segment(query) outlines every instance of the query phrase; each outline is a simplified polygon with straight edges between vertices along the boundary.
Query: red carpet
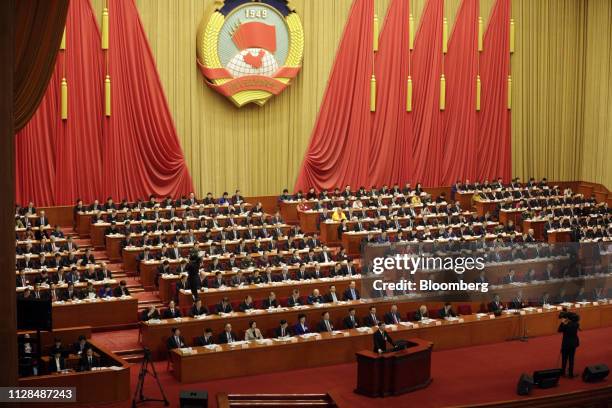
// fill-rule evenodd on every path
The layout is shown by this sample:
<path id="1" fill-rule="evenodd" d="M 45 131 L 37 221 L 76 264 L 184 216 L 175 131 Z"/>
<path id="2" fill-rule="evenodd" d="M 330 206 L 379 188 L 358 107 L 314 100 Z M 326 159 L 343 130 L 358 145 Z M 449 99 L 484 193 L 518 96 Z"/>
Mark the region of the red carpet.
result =
<path id="1" fill-rule="evenodd" d="M 317 393 L 332 392 L 341 407 L 370 407 L 375 406 L 396 407 L 418 406 L 423 408 L 463 405 L 521 398 L 515 394 L 517 379 L 523 371 L 530 374 L 535 370 L 556 367 L 560 339 L 559 335 L 532 339 L 527 342 L 509 342 L 433 353 L 432 372 L 433 383 L 427 388 L 399 397 L 376 399 L 358 396 L 352 392 L 356 379 L 356 364 L 347 364 L 311 369 L 183 385 L 177 382 L 166 369 L 166 362 L 156 364 L 163 386 L 172 406 L 178 406 L 178 394 L 180 390 L 203 389 L 209 392 L 209 406 L 216 406 L 216 396 L 217 392 L 246 393 Z M 581 344 L 576 357 L 576 373 L 581 373 L 586 365 L 602 362 L 612 366 L 612 328 L 585 331 L 581 333 Z M 546 390 L 534 389 L 532 396 L 536 397 L 598 387 L 611 382 L 610 378 L 600 384 L 585 384 L 579 377 L 571 380 L 563 378 L 557 388 Z M 146 379 L 145 396 L 152 397 L 159 395 L 151 377 Z M 139 364 L 132 367 L 132 388 L 136 383 Z M 148 403 L 144 407 L 162 406 L 162 404 Z M 127 402 L 113 407 L 129 406 Z"/>
<path id="2" fill-rule="evenodd" d="M 126 330 L 119 330 L 108 332 L 92 333 L 92 339 L 108 350 L 115 351 L 127 350 L 141 348 L 141 346 L 138 342 L 138 329 L 130 329 Z"/>

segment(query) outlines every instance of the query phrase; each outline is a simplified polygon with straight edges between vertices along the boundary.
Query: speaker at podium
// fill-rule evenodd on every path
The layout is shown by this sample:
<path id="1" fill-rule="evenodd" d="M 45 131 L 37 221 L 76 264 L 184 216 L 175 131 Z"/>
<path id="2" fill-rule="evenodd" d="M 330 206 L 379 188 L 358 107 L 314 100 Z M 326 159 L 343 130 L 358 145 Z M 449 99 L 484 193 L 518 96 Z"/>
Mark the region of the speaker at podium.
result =
<path id="1" fill-rule="evenodd" d="M 358 368 L 356 393 L 371 397 L 383 397 L 397 395 L 427 387 L 431 382 L 431 354 L 433 343 L 415 338 L 401 341 L 401 348 L 381 354 L 366 350 L 356 353 Z"/>

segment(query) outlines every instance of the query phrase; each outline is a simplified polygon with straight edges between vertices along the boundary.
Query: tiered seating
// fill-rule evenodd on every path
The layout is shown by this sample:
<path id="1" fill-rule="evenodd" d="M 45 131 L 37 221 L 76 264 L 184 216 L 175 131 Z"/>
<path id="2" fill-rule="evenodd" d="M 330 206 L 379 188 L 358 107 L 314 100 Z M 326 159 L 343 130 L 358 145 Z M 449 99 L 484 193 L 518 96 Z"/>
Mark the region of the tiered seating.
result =
<path id="1" fill-rule="evenodd" d="M 452 187 L 451 202 L 447 202 L 444 192 L 435 198 L 418 188 L 412 190 L 409 185 L 401 189 L 397 185 L 390 189 L 385 186 L 378 189 L 351 191 L 348 185 L 342 193 L 338 188 L 331 194 L 326 191 L 316 194 L 313 190 L 304 196 L 300 191 L 294 197 L 284 193 L 279 199 L 283 206 L 295 205 L 302 228 L 306 231 L 320 231 L 322 240 L 329 244 L 343 244 L 349 254 L 356 255 L 362 240 L 367 237 L 368 241 L 423 241 L 445 239 L 469 240 L 484 234 L 488 240 L 500 236 L 506 240 L 517 242 L 529 242 L 542 239 L 544 222 L 548 221 L 545 231 L 553 234 L 552 242 L 563 240 L 588 240 L 609 239 L 612 234 L 611 223 L 611 211 L 605 202 L 597 204 L 593 198 L 587 198 L 568 189 L 562 192 L 556 187 L 549 187 L 545 180 L 539 183 L 532 180 L 524 185 L 515 180 L 506 186 L 499 180 L 492 183 L 458 183 Z M 567 237 L 557 237 L 558 232 L 568 232 Z M 472 199 L 476 210 L 472 212 Z"/>
<path id="2" fill-rule="evenodd" d="M 271 321 L 261 326 L 268 336 L 284 312 L 292 325 L 297 320 L 298 310 L 285 309 L 294 291 L 305 308 L 314 310 L 342 305 L 331 300 L 331 286 L 335 287 L 338 301 L 345 299 L 344 293 L 352 281 L 358 289 L 362 280 L 360 262 L 353 263 L 349 255 L 358 255 L 362 242 L 380 244 L 419 242 L 451 246 L 457 243 L 481 250 L 487 259 L 486 276 L 463 276 L 470 281 L 484 279 L 508 300 L 514 297 L 520 283 L 526 304 L 541 304 L 541 283 L 537 292 L 530 293 L 531 283 L 543 282 L 551 288 L 550 294 L 557 303 L 565 300 L 556 292 L 574 278 L 580 281 L 565 295 L 570 300 L 596 300 L 607 296 L 606 270 L 588 265 L 576 274 L 557 264 L 558 259 L 548 258 L 541 247 L 535 247 L 537 253 L 519 255 L 505 247 L 510 242 L 536 243 L 534 232 L 521 230 L 517 223 L 499 222 L 502 211 L 540 211 L 542 215 L 559 215 L 559 205 L 564 216 L 575 216 L 578 226 L 588 217 L 600 225 L 609 221 L 610 213 L 606 207 L 545 185 L 481 184 L 453 187 L 452 195 L 471 193 L 475 197 L 476 211 L 458 201 L 447 200 L 445 193 L 433 198 L 419 187 L 399 187 L 351 191 L 350 187 L 330 193 L 309 191 L 306 195 L 280 196 L 281 203 L 296 202 L 302 223 L 315 219 L 322 236 L 303 234 L 300 227 L 287 225 L 277 212 L 273 215 L 267 214 L 259 203 L 247 204 L 241 196 L 198 199 L 193 195 L 174 201 L 170 200 L 115 204 L 110 198 L 103 206 L 98 201 L 89 206 L 78 203 L 74 210 L 77 226 L 87 224 L 93 241 L 101 236 L 101 244 L 114 259 L 122 259 L 124 270 L 137 272 L 146 289 L 159 289 L 160 302 L 178 301 L 183 316 L 190 315 L 193 299 L 186 273 L 187 257 L 197 253 L 202 261 L 196 289 L 207 314 L 215 313 L 223 299 L 234 312 L 216 317 L 212 322 L 216 334 L 227 323 L 232 323 L 242 332 L 251 318 L 260 321 L 268 300 L 274 298 L 280 308 Z M 77 256 L 68 251 L 66 256 L 71 269 L 84 269 L 84 281 L 99 273 L 97 265 L 88 265 L 88 254 L 80 254 L 86 265 L 72 264 Z M 490 292 L 475 304 L 456 304 L 464 311 L 478 311 L 492 299 Z M 405 293 L 374 293 L 380 303 L 392 299 L 401 303 Z M 495 210 L 482 213 L 477 203 L 495 202 Z M 336 244 L 341 238 L 347 249 L 338 252 L 324 243 Z M 405 319 L 411 320 L 418 305 L 406 306 Z M 339 327 L 348 307 L 332 316 Z M 515 281 L 505 281 L 511 268 L 516 269 Z M 199 317 L 197 328 L 198 333 L 209 320 Z M 181 326 L 184 322 L 164 321 L 161 326 Z M 159 317 L 166 311 L 150 300 Z M 24 242 L 19 245 L 31 248 L 42 242 Z M 586 286 L 583 280 L 591 275 L 595 278 Z M 554 273 L 550 275 L 547 264 L 554 264 Z M 56 245 L 63 244 L 63 237 L 56 237 Z M 154 318 L 146 327 L 159 325 Z M 570 197 L 574 207 L 568 211 Z"/>

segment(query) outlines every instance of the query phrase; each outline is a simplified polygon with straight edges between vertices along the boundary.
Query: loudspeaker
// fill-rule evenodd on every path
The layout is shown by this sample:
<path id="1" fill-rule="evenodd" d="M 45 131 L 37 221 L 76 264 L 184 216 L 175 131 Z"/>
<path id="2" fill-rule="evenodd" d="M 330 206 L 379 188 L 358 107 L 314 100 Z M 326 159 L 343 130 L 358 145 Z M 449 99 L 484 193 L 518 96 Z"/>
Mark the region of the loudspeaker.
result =
<path id="1" fill-rule="evenodd" d="M 179 396 L 180 400 L 180 408 L 208 408 L 208 395 L 207 391 L 181 391 Z"/>
<path id="2" fill-rule="evenodd" d="M 538 385 L 541 388 L 551 388 L 557 385 L 560 377 L 562 374 L 562 369 L 549 369 L 547 370 L 541 370 L 533 372 L 533 378 L 534 384 Z"/>
<path id="3" fill-rule="evenodd" d="M 588 382 L 594 382 L 602 380 L 609 375 L 610 371 L 607 365 L 602 363 L 602 364 L 587 366 L 584 370 L 582 376 L 583 381 Z"/>
<path id="4" fill-rule="evenodd" d="M 522 396 L 530 394 L 533 386 L 533 381 L 532 377 L 527 374 L 523 373 L 520 377 L 517 386 L 517 394 Z"/>

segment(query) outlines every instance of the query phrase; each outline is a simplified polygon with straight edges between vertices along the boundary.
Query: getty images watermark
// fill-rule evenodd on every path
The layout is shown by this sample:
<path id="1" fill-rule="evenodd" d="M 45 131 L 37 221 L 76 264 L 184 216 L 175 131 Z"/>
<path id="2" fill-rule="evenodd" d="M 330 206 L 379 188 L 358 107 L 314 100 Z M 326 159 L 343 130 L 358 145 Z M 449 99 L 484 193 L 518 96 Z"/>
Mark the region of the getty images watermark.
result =
<path id="1" fill-rule="evenodd" d="M 464 291 L 488 292 L 488 282 L 469 282 L 459 279 L 454 282 L 437 282 L 432 279 L 419 279 L 418 282 L 402 277 L 407 274 L 414 275 L 418 272 L 428 272 L 432 273 L 444 271 L 451 271 L 458 275 L 462 275 L 467 271 L 485 271 L 485 258 L 481 256 L 460 256 L 456 257 L 446 256 L 419 256 L 404 254 L 396 254 L 391 256 L 380 256 L 372 258 L 371 274 L 381 276 L 370 283 L 375 291 L 449 291 Z M 386 272 L 388 278 L 389 273 L 396 273 L 400 277 L 397 281 L 382 278 Z"/>
<path id="2" fill-rule="evenodd" d="M 498 237 L 494 239 L 482 239 L 467 241 L 402 242 L 378 244 L 363 244 L 362 249 L 362 267 L 361 290 L 363 298 L 406 298 L 410 301 L 421 300 L 435 302 L 474 302 L 484 305 L 499 301 L 517 304 L 532 304 L 561 303 L 578 299 L 597 299 L 611 296 L 612 266 L 612 242 L 556 243 L 514 243 Z"/>

